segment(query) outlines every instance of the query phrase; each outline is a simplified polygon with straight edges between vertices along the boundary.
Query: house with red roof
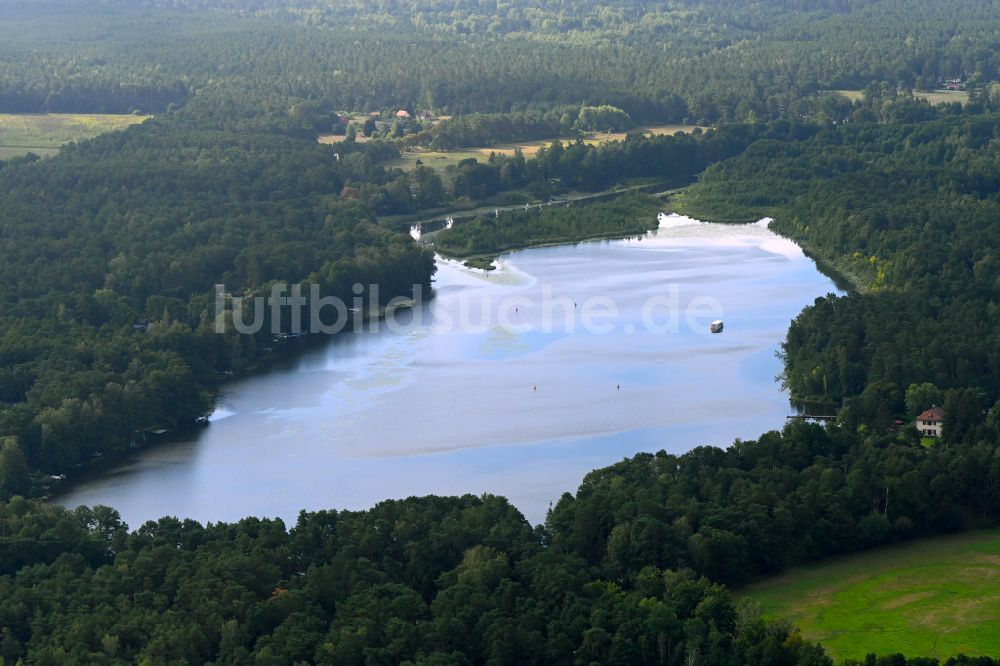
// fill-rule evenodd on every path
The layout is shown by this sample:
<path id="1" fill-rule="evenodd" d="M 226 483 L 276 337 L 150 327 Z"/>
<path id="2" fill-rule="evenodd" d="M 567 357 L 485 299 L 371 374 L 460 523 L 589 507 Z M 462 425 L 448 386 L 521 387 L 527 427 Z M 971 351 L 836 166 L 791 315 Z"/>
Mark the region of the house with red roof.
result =
<path id="1" fill-rule="evenodd" d="M 933 404 L 932 407 L 919 415 L 916 420 L 916 425 L 921 434 L 925 436 L 937 438 L 941 437 L 943 429 L 944 411 L 939 407 Z"/>

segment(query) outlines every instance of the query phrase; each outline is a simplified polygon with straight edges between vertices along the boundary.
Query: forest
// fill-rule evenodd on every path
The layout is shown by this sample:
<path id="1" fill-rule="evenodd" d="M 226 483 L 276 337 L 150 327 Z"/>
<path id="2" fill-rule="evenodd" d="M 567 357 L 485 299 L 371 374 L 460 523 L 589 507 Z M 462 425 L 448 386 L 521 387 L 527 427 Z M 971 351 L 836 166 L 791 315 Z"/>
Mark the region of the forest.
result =
<path id="1" fill-rule="evenodd" d="M 33 2 L 0 1 L 0 112 L 160 112 L 222 90 L 234 102 L 252 89 L 274 100 L 306 99 L 337 111 L 374 111 L 386 108 L 426 109 L 451 115 L 545 111 L 567 104 L 610 105 L 624 110 L 636 123 L 693 121 L 702 124 L 837 114 L 842 101 L 827 91 L 885 81 L 908 89 L 931 90 L 944 79 L 958 79 L 973 90 L 997 79 L 1000 65 L 993 29 L 996 11 L 991 0 L 961 0 L 947 4 L 932 0 L 814 0 L 751 2 L 593 3 L 386 3 L 270 2 L 86 0 Z"/>
<path id="2" fill-rule="evenodd" d="M 582 664 L 831 664 L 822 647 L 732 595 L 728 588 L 819 558 L 1000 522 L 1000 257 L 1000 54 L 995 3 L 988 0 L 805 0 L 572 3 L 526 0 L 503 3 L 232 0 L 0 0 L 0 113 L 149 113 L 156 117 L 120 132 L 65 146 L 56 157 L 27 156 L 0 162 L 0 664 Z M 344 298 L 354 282 L 380 284 L 382 301 L 431 286 L 435 258 L 385 219 L 507 195 L 538 203 L 570 191 L 596 192 L 646 183 L 671 187 L 698 181 L 671 204 L 714 220 L 774 216 L 773 226 L 852 284 L 851 294 L 819 298 L 792 322 L 781 350 L 784 382 L 795 397 L 839 405 L 839 419 L 825 427 L 794 421 L 781 432 L 679 455 L 645 453 L 591 473 L 535 527 L 501 496 L 428 497 L 384 502 L 368 510 L 303 512 L 294 526 L 263 517 L 209 525 L 167 517 L 129 528 L 112 507 L 63 509 L 43 501 L 63 475 L 141 445 L 151 431 L 194 427 L 225 377 L 262 368 L 283 351 L 266 328 L 258 335 L 214 333 L 213 288 L 221 282 L 234 296 L 264 294 L 274 283 L 313 284 Z M 436 237 L 442 250 L 465 257 L 533 244 L 643 231 L 655 206 L 646 195 L 480 217 Z M 530 157 L 519 151 L 407 171 L 384 166 L 408 146 L 446 150 L 562 136 Z M 577 137 L 654 122 L 711 125 L 706 131 L 589 145 Z M 445 119 L 408 126 L 393 122 L 383 138 L 341 120 L 352 113 L 391 119 L 398 109 Z M 995 664 L 990 658 L 871 655 L 864 665 Z M 932 404 L 945 406 L 944 437 L 931 447 L 908 422 Z M 913 96 L 946 83 L 968 93 L 968 102 L 934 106 Z M 316 142 L 334 129 L 351 133 L 333 146 Z"/>

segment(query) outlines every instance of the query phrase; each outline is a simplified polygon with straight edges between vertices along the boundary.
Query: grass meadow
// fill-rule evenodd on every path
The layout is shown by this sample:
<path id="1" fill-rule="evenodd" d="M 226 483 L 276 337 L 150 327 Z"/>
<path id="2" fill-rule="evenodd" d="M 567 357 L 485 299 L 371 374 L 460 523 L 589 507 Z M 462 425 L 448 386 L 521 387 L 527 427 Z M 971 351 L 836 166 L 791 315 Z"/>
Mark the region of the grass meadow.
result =
<path id="1" fill-rule="evenodd" d="M 969 97 L 967 92 L 963 91 L 938 90 L 929 92 L 914 92 L 914 97 L 927 100 L 932 105 L 944 103 L 959 102 L 964 105 L 968 103 Z M 838 93 L 846 97 L 852 101 L 859 101 L 863 99 L 863 91 L 859 90 L 835 90 L 834 92 Z"/>
<path id="2" fill-rule="evenodd" d="M 1000 656 L 1000 530 L 993 529 L 906 543 L 798 568 L 738 590 L 737 594 L 760 602 L 765 616 L 787 618 L 809 639 L 820 641 L 835 660 L 860 659 L 870 652 L 945 658 L 959 654 L 971 656 Z"/>
<path id="3" fill-rule="evenodd" d="M 89 114 L 0 114 L 0 159 L 22 156 L 30 152 L 43 156 L 54 155 L 60 147 L 68 142 L 89 139 L 103 133 L 123 129 L 133 124 L 143 122 L 148 116 L 132 115 Z"/>
<path id="4" fill-rule="evenodd" d="M 958 102 L 964 105 L 968 103 L 969 99 L 968 91 L 959 91 L 939 90 L 930 92 L 915 92 L 913 96 L 926 100 L 933 105 L 944 103 L 949 103 Z"/>

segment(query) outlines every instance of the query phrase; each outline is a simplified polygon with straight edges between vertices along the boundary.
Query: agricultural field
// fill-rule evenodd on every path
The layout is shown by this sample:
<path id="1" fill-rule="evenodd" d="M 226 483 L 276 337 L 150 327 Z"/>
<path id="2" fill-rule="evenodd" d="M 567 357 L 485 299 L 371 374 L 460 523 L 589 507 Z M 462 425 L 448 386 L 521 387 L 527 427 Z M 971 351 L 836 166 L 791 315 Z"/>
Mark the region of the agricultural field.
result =
<path id="1" fill-rule="evenodd" d="M 593 144 L 624 140 L 627 134 L 641 133 L 647 136 L 653 136 L 670 135 L 691 133 L 697 129 L 706 130 L 710 128 L 704 126 L 681 124 L 663 124 L 661 125 L 650 125 L 640 126 L 628 132 L 610 133 L 597 134 L 587 139 L 586 142 Z"/>
<path id="2" fill-rule="evenodd" d="M 968 93 L 964 91 L 937 90 L 930 92 L 914 92 L 914 97 L 928 101 L 930 104 L 935 105 L 943 103 L 959 102 L 964 105 L 968 103 Z M 859 90 L 834 90 L 833 92 L 838 93 L 846 97 L 852 101 L 859 101 L 863 99 L 863 91 Z"/>
<path id="3" fill-rule="evenodd" d="M 469 158 L 484 160 L 492 153 L 512 155 L 518 147 L 528 157 L 537 153 L 541 148 L 549 145 L 560 137 L 498 145 L 490 147 L 470 148 L 451 151 L 437 151 L 420 148 L 404 151 L 399 158 L 387 162 L 385 166 L 389 168 L 398 168 L 409 171 L 415 168 L 419 159 L 421 164 L 440 170 Z M 690 125 L 669 124 L 644 126 L 633 129 L 632 133 L 642 133 L 650 136 L 692 132 L 698 126 Z M 585 143 L 596 145 L 613 141 L 623 141 L 628 133 L 599 133 L 590 135 L 584 139 Z M 333 143 L 334 141 L 321 138 L 321 142 Z M 563 142 L 574 140 L 562 138 Z"/>
<path id="4" fill-rule="evenodd" d="M 584 142 L 591 145 L 597 145 L 608 142 L 624 140 L 629 133 L 640 133 L 648 136 L 671 135 L 682 133 L 690 133 L 699 127 L 695 125 L 668 124 L 664 125 L 655 125 L 641 126 L 627 132 L 607 133 L 593 133 L 585 138 Z M 478 152 L 488 155 L 492 152 L 500 154 L 511 154 L 519 147 L 526 156 L 530 156 L 538 152 L 540 148 L 550 145 L 556 138 L 508 144 L 503 144 L 490 148 L 480 148 Z M 562 139 L 568 141 L 573 139 Z"/>
<path id="5" fill-rule="evenodd" d="M 805 638 L 820 641 L 835 660 L 862 659 L 869 652 L 945 658 L 961 653 L 969 656 L 1000 655 L 1000 530 L 988 530 L 918 541 L 839 558 L 804 567 L 755 583 L 736 593 L 760 603 L 766 618 L 784 618 L 800 628 Z"/>
<path id="6" fill-rule="evenodd" d="M 464 159 L 473 158 L 483 161 L 489 154 L 489 150 L 472 148 L 450 151 L 437 151 L 428 149 L 416 148 L 415 149 L 402 151 L 401 156 L 383 163 L 386 168 L 397 168 L 407 171 L 411 171 L 421 164 L 440 171 L 451 165 L 456 165 Z"/>
<path id="7" fill-rule="evenodd" d="M 61 146 L 69 142 L 89 139 L 107 132 L 120 130 L 146 120 L 149 116 L 133 115 L 88 114 L 0 114 L 0 159 L 22 156 L 29 153 L 45 156 L 56 154 Z"/>
<path id="8" fill-rule="evenodd" d="M 832 90 L 827 92 L 836 93 L 848 98 L 852 102 L 858 101 L 862 101 L 864 96 L 863 91 L 859 90 Z"/>
<path id="9" fill-rule="evenodd" d="M 342 142 L 346 139 L 344 134 L 321 134 L 318 138 L 319 143 L 327 145 L 334 145 Z M 371 139 L 359 133 L 355 137 L 356 142 L 363 143 L 370 141 Z"/>
<path id="10" fill-rule="evenodd" d="M 930 104 L 934 105 L 944 103 L 949 103 L 958 102 L 964 105 L 968 103 L 969 99 L 968 91 L 961 91 L 939 90 L 931 92 L 915 92 L 914 96 L 918 98 L 927 100 Z"/>

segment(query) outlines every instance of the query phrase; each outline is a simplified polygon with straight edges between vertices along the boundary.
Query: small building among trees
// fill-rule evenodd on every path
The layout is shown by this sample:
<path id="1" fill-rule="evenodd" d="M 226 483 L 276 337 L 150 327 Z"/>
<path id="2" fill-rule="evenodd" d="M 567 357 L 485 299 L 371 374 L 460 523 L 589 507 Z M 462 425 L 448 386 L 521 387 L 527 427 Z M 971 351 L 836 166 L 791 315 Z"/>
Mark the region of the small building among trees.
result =
<path id="1" fill-rule="evenodd" d="M 917 417 L 916 424 L 918 429 L 922 435 L 936 438 L 940 438 L 942 434 L 944 418 L 944 411 L 936 405 L 932 405 L 932 407 L 922 413 Z"/>

